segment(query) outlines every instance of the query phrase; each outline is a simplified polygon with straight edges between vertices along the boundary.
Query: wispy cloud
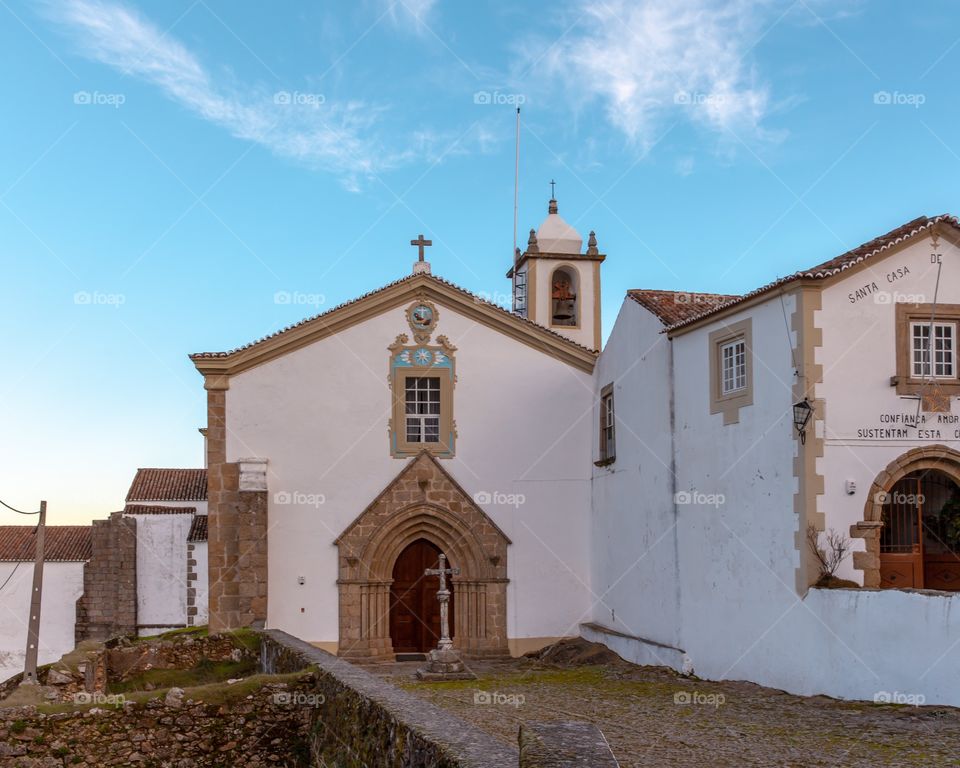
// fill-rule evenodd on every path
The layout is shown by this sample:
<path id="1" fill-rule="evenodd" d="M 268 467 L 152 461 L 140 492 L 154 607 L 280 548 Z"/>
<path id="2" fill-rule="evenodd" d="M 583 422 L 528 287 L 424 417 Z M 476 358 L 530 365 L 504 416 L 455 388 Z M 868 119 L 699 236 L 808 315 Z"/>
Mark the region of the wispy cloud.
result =
<path id="1" fill-rule="evenodd" d="M 674 0 L 668 4 L 657 0 L 578 0 L 564 21 L 565 33 L 558 39 L 544 39 L 524 45 L 531 70 L 564 87 L 575 105 L 582 108 L 599 104 L 609 122 L 643 149 L 651 145 L 666 120 L 685 119 L 711 130 L 744 132 L 754 136 L 763 134 L 763 121 L 771 109 L 770 89 L 755 72 L 752 50 L 792 6 L 770 0 Z"/>
<path id="2" fill-rule="evenodd" d="M 161 89 L 169 98 L 241 139 L 256 142 L 278 155 L 339 175 L 349 189 L 356 189 L 360 180 L 416 159 L 424 142 L 421 136 L 412 137 L 408 146 L 397 149 L 385 145 L 376 132 L 386 108 L 361 101 L 335 102 L 320 93 L 303 93 L 293 90 L 274 90 L 215 80 L 194 53 L 143 16 L 126 6 L 103 0 L 51 0 L 47 4 L 48 16 L 70 34 L 83 54 Z"/>
<path id="3" fill-rule="evenodd" d="M 393 22 L 399 25 L 411 25 L 418 31 L 424 30 L 438 0 L 379 0 Z"/>

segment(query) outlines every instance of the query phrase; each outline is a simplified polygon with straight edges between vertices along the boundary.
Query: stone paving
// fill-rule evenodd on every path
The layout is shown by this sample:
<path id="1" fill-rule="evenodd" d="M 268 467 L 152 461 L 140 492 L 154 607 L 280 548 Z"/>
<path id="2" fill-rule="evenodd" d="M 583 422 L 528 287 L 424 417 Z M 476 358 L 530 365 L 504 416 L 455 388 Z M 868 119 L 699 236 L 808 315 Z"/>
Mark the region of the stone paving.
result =
<path id="1" fill-rule="evenodd" d="M 525 721 L 579 720 L 594 723 L 602 730 L 623 768 L 646 766 L 738 766 L 832 766 L 872 768 L 876 766 L 960 766 L 960 710 L 944 707 L 893 706 L 835 700 L 825 697 L 802 698 L 744 682 L 711 683 L 682 677 L 663 668 L 637 667 L 618 659 L 604 665 L 556 666 L 528 659 L 471 664 L 479 679 L 473 682 L 427 683 L 415 680 L 416 663 L 381 665 L 367 669 L 409 691 L 451 711 L 508 744 L 516 745 L 519 725 Z"/>

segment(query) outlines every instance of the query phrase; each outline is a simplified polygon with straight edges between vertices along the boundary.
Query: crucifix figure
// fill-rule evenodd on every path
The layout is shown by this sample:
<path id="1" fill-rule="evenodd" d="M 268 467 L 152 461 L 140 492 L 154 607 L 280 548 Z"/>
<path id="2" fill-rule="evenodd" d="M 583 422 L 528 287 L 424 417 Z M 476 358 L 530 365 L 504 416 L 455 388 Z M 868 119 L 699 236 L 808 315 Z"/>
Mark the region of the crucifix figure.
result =
<path id="1" fill-rule="evenodd" d="M 460 575 L 460 568 L 446 568 L 446 555 L 441 553 L 439 557 L 439 568 L 425 570 L 424 575 L 429 576 L 439 576 L 440 583 L 437 598 L 440 603 L 441 635 L 438 645 L 438 650 L 443 651 L 451 649 L 453 644 L 449 633 L 449 606 L 450 592 L 447 586 L 446 578 L 448 574 L 453 575 Z"/>
<path id="2" fill-rule="evenodd" d="M 413 246 L 418 246 L 419 254 L 419 261 L 424 263 L 424 248 L 427 246 L 432 246 L 432 240 L 425 240 L 423 234 L 421 233 L 416 240 L 411 240 L 410 243 Z"/>

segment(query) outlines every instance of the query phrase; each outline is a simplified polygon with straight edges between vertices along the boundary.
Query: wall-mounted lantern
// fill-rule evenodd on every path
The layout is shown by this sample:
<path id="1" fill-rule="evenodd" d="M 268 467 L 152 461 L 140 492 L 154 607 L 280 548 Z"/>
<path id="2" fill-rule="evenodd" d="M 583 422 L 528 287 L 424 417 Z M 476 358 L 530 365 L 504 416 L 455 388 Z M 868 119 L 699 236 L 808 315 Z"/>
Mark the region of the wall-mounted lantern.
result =
<path id="1" fill-rule="evenodd" d="M 805 431 L 813 412 L 813 408 L 806 397 L 793 405 L 793 423 L 799 435 L 801 444 L 805 444 Z"/>

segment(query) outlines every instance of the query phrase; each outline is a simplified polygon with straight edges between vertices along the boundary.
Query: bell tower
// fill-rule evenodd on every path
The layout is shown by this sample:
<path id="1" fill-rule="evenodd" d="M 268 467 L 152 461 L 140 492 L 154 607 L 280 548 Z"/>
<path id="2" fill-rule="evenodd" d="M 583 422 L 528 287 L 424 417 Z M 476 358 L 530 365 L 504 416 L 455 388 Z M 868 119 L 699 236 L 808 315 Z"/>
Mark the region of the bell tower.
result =
<path id="1" fill-rule="evenodd" d="M 590 231 L 586 250 L 582 253 L 583 239 L 559 214 L 557 200 L 552 197 L 548 204 L 548 214 L 538 230 L 531 229 L 525 252 L 517 249 L 514 265 L 506 275 L 513 280 L 513 311 L 590 349 L 599 350 L 601 341 L 601 285 L 600 266 L 606 256 L 598 251 L 595 233 Z"/>

